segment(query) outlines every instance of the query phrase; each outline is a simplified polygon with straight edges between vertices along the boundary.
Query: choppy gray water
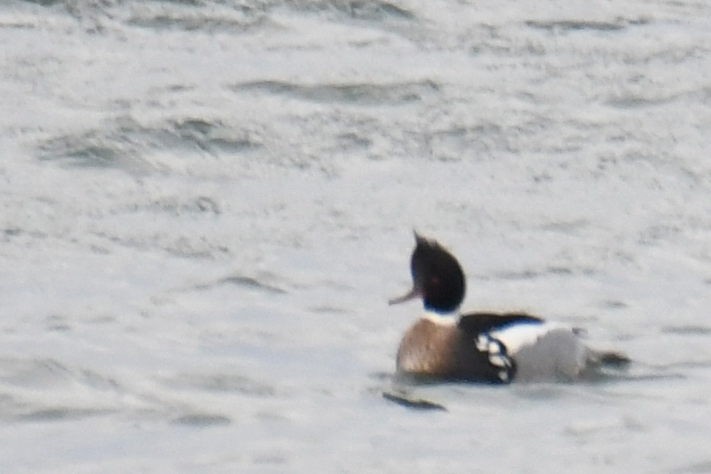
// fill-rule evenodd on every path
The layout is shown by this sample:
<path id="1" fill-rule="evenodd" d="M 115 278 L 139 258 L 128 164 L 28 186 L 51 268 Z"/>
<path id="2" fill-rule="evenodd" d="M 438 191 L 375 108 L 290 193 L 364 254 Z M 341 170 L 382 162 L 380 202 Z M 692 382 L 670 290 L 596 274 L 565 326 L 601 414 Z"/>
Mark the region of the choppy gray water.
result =
<path id="1" fill-rule="evenodd" d="M 711 472 L 711 3 L 688 1 L 569 2 L 269 0 L 238 1 L 4 1 L 0 7 L 0 265 L 0 471 L 16 473 L 333 472 Z M 407 288 L 412 227 L 440 239 L 460 257 L 470 279 L 466 309 L 521 309 L 586 328 L 591 346 L 625 350 L 636 362 L 626 377 L 599 383 L 514 385 L 503 388 L 456 385 L 411 387 L 413 395 L 445 405 L 449 411 L 413 411 L 386 401 L 398 338 L 419 312 L 417 304 L 388 308 L 386 300 Z"/>

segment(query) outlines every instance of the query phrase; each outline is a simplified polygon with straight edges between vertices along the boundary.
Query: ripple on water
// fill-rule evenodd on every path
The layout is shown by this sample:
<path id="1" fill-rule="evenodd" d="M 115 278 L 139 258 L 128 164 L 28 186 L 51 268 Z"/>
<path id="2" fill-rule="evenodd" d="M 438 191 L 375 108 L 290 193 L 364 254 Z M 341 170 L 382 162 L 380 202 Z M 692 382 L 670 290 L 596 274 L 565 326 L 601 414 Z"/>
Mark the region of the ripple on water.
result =
<path id="1" fill-rule="evenodd" d="M 262 147 L 261 141 L 253 130 L 215 120 L 198 117 L 174 117 L 158 123 L 145 125 L 126 117 L 120 117 L 105 123 L 95 129 L 60 135 L 45 140 L 37 146 L 37 155 L 40 160 L 50 162 L 58 162 L 68 167 L 89 168 L 112 168 L 139 175 L 158 171 L 179 170 L 181 161 L 174 158 L 182 154 L 171 154 L 173 159 L 168 163 L 155 159 L 150 152 L 154 151 L 164 153 L 171 151 L 180 152 L 204 153 L 215 156 L 226 154 L 239 154 L 253 151 Z"/>
<path id="2" fill-rule="evenodd" d="M 711 335 L 711 327 L 704 326 L 698 325 L 681 325 L 677 326 L 666 326 L 661 328 L 661 332 L 668 334 L 687 335 L 702 336 L 706 336 Z"/>
<path id="3" fill-rule="evenodd" d="M 139 5 L 133 9 L 133 14 L 125 21 L 129 25 L 153 31 L 170 30 L 201 31 L 211 33 L 217 32 L 235 34 L 251 32 L 269 24 L 266 20 L 266 16 L 259 9 L 251 8 L 245 5 L 235 8 L 222 7 L 213 3 L 212 8 L 192 8 L 185 2 L 177 2 L 186 4 L 178 6 L 174 5 L 170 9 L 163 5 L 157 8 L 149 4 Z"/>
<path id="4" fill-rule="evenodd" d="M 139 158 L 135 158 L 131 144 L 109 139 L 97 131 L 90 131 L 79 134 L 58 136 L 45 141 L 39 145 L 38 149 L 40 161 L 58 161 L 72 167 L 113 168 L 122 169 L 133 172 L 147 171 L 146 163 Z"/>
<path id="5" fill-rule="evenodd" d="M 114 410 L 66 407 L 47 407 L 34 409 L 18 414 L 13 418 L 19 421 L 68 421 L 97 416 L 103 416 L 115 412 Z"/>
<path id="6" fill-rule="evenodd" d="M 23 359 L 5 358 L 0 360 L 0 381 L 20 387 L 31 388 L 44 388 L 70 386 L 78 384 L 95 389 L 121 391 L 121 386 L 115 379 L 87 369 L 78 369 L 70 368 L 53 359 Z"/>
<path id="7" fill-rule="evenodd" d="M 88 417 L 104 415 L 119 410 L 112 402 L 116 396 L 120 397 L 126 392 L 116 380 L 93 371 L 85 369 L 70 368 L 52 359 L 34 359 L 4 358 L 0 361 L 0 384 L 6 392 L 0 403 L 0 418 L 27 421 L 52 421 L 71 420 Z"/>
<path id="8" fill-rule="evenodd" d="M 244 287 L 256 289 L 270 293 L 277 294 L 285 294 L 287 291 L 273 285 L 261 281 L 255 278 L 241 275 L 233 275 L 222 279 L 217 283 L 222 284 L 231 284 Z"/>
<path id="9" fill-rule="evenodd" d="M 286 294 L 288 291 L 278 286 L 268 283 L 264 281 L 267 277 L 260 278 L 251 276 L 236 274 L 232 274 L 212 282 L 195 285 L 194 289 L 199 290 L 209 290 L 224 285 L 235 285 L 247 289 L 251 289 L 271 294 Z"/>
<path id="10" fill-rule="evenodd" d="M 387 105 L 398 105 L 421 100 L 439 92 L 440 86 L 432 81 L 427 81 L 381 84 L 355 83 L 331 84 L 300 84 L 284 81 L 264 80 L 250 82 L 238 83 L 231 86 L 233 91 L 251 93 L 258 92 L 273 95 L 281 95 L 304 101 L 323 103 L 343 103 L 357 105 L 374 105 L 378 106 Z"/>
<path id="11" fill-rule="evenodd" d="M 69 369 L 57 361 L 50 359 L 32 359 L 4 358 L 0 360 L 0 380 L 9 384 L 27 387 L 35 387 L 39 388 L 60 385 L 68 383 L 73 379 L 73 374 Z"/>
<path id="12" fill-rule="evenodd" d="M 173 420 L 173 424 L 184 425 L 194 427 L 207 427 L 228 425 L 232 422 L 230 418 L 222 415 L 205 413 L 192 413 L 188 414 L 182 415 Z"/>
<path id="13" fill-rule="evenodd" d="M 240 374 L 220 373 L 213 374 L 193 373 L 180 373 L 173 376 L 162 379 L 162 383 L 169 387 L 184 390 L 197 390 L 211 392 L 228 392 L 251 396 L 262 397 L 274 397 L 277 393 L 276 388 L 269 384 Z"/>
<path id="14" fill-rule="evenodd" d="M 392 2 L 381 0 L 357 1 L 323 0 L 314 1 L 310 0 L 287 1 L 279 0 L 274 5 L 282 3 L 286 7 L 297 13 L 314 13 L 325 14 L 333 20 L 357 20 L 366 21 L 370 24 L 392 21 L 407 21 L 417 19 L 414 12 Z"/>
<path id="15" fill-rule="evenodd" d="M 581 31 L 610 32 L 620 31 L 630 26 L 643 25 L 649 22 L 644 19 L 636 19 L 628 20 L 619 18 L 613 21 L 601 21 L 579 20 L 572 19 L 568 20 L 543 21 L 531 20 L 524 22 L 529 27 L 554 32 L 577 32 Z"/>

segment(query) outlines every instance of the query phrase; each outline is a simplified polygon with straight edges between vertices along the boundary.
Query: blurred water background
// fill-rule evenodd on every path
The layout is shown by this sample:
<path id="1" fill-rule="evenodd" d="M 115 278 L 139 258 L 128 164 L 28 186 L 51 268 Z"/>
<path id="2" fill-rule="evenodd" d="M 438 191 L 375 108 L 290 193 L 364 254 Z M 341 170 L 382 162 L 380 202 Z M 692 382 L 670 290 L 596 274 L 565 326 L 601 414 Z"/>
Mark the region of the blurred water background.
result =
<path id="1" fill-rule="evenodd" d="M 217 0 L 7 0 L 0 5 L 0 449 L 1 473 L 351 472 L 711 472 L 711 3 L 700 1 L 633 1 Z M 462 260 L 470 290 L 464 309 L 523 310 L 585 328 L 591 346 L 624 350 L 635 360 L 626 377 L 597 383 L 514 385 L 502 388 L 460 385 L 409 387 L 413 395 L 444 404 L 448 411 L 413 411 L 386 401 L 380 394 L 389 389 L 400 335 L 421 311 L 416 303 L 389 308 L 385 301 L 408 288 L 412 228 L 439 239 Z"/>

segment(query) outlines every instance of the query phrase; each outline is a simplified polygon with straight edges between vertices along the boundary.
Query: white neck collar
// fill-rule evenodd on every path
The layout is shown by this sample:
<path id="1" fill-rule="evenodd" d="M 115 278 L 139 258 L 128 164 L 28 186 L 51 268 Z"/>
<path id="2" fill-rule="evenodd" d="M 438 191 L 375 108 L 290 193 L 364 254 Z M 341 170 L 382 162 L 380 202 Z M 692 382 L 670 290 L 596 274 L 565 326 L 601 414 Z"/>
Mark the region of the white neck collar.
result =
<path id="1" fill-rule="evenodd" d="M 459 314 L 456 310 L 451 312 L 445 313 L 439 313 L 432 311 L 426 311 L 422 317 L 422 318 L 430 321 L 436 324 L 449 326 L 457 324 L 459 318 Z"/>

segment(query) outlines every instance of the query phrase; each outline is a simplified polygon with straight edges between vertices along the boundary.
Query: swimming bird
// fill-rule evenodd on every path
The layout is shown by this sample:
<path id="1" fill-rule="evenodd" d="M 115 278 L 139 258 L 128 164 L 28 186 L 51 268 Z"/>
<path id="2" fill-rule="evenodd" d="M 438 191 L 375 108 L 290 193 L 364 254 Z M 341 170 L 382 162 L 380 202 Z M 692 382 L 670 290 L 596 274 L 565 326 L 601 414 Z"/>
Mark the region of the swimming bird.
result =
<path id="1" fill-rule="evenodd" d="M 411 257 L 412 290 L 404 296 L 390 300 L 391 305 L 417 298 L 422 298 L 425 314 L 408 329 L 401 341 L 397 354 L 397 372 L 419 378 L 495 383 L 509 383 L 513 381 L 576 380 L 604 365 L 622 365 L 629 361 L 623 354 L 595 350 L 588 347 L 581 341 L 578 330 L 524 313 L 500 313 L 480 312 L 460 314 L 458 310 L 464 298 L 466 289 L 464 272 L 456 258 L 435 240 L 415 234 L 416 245 Z"/>

